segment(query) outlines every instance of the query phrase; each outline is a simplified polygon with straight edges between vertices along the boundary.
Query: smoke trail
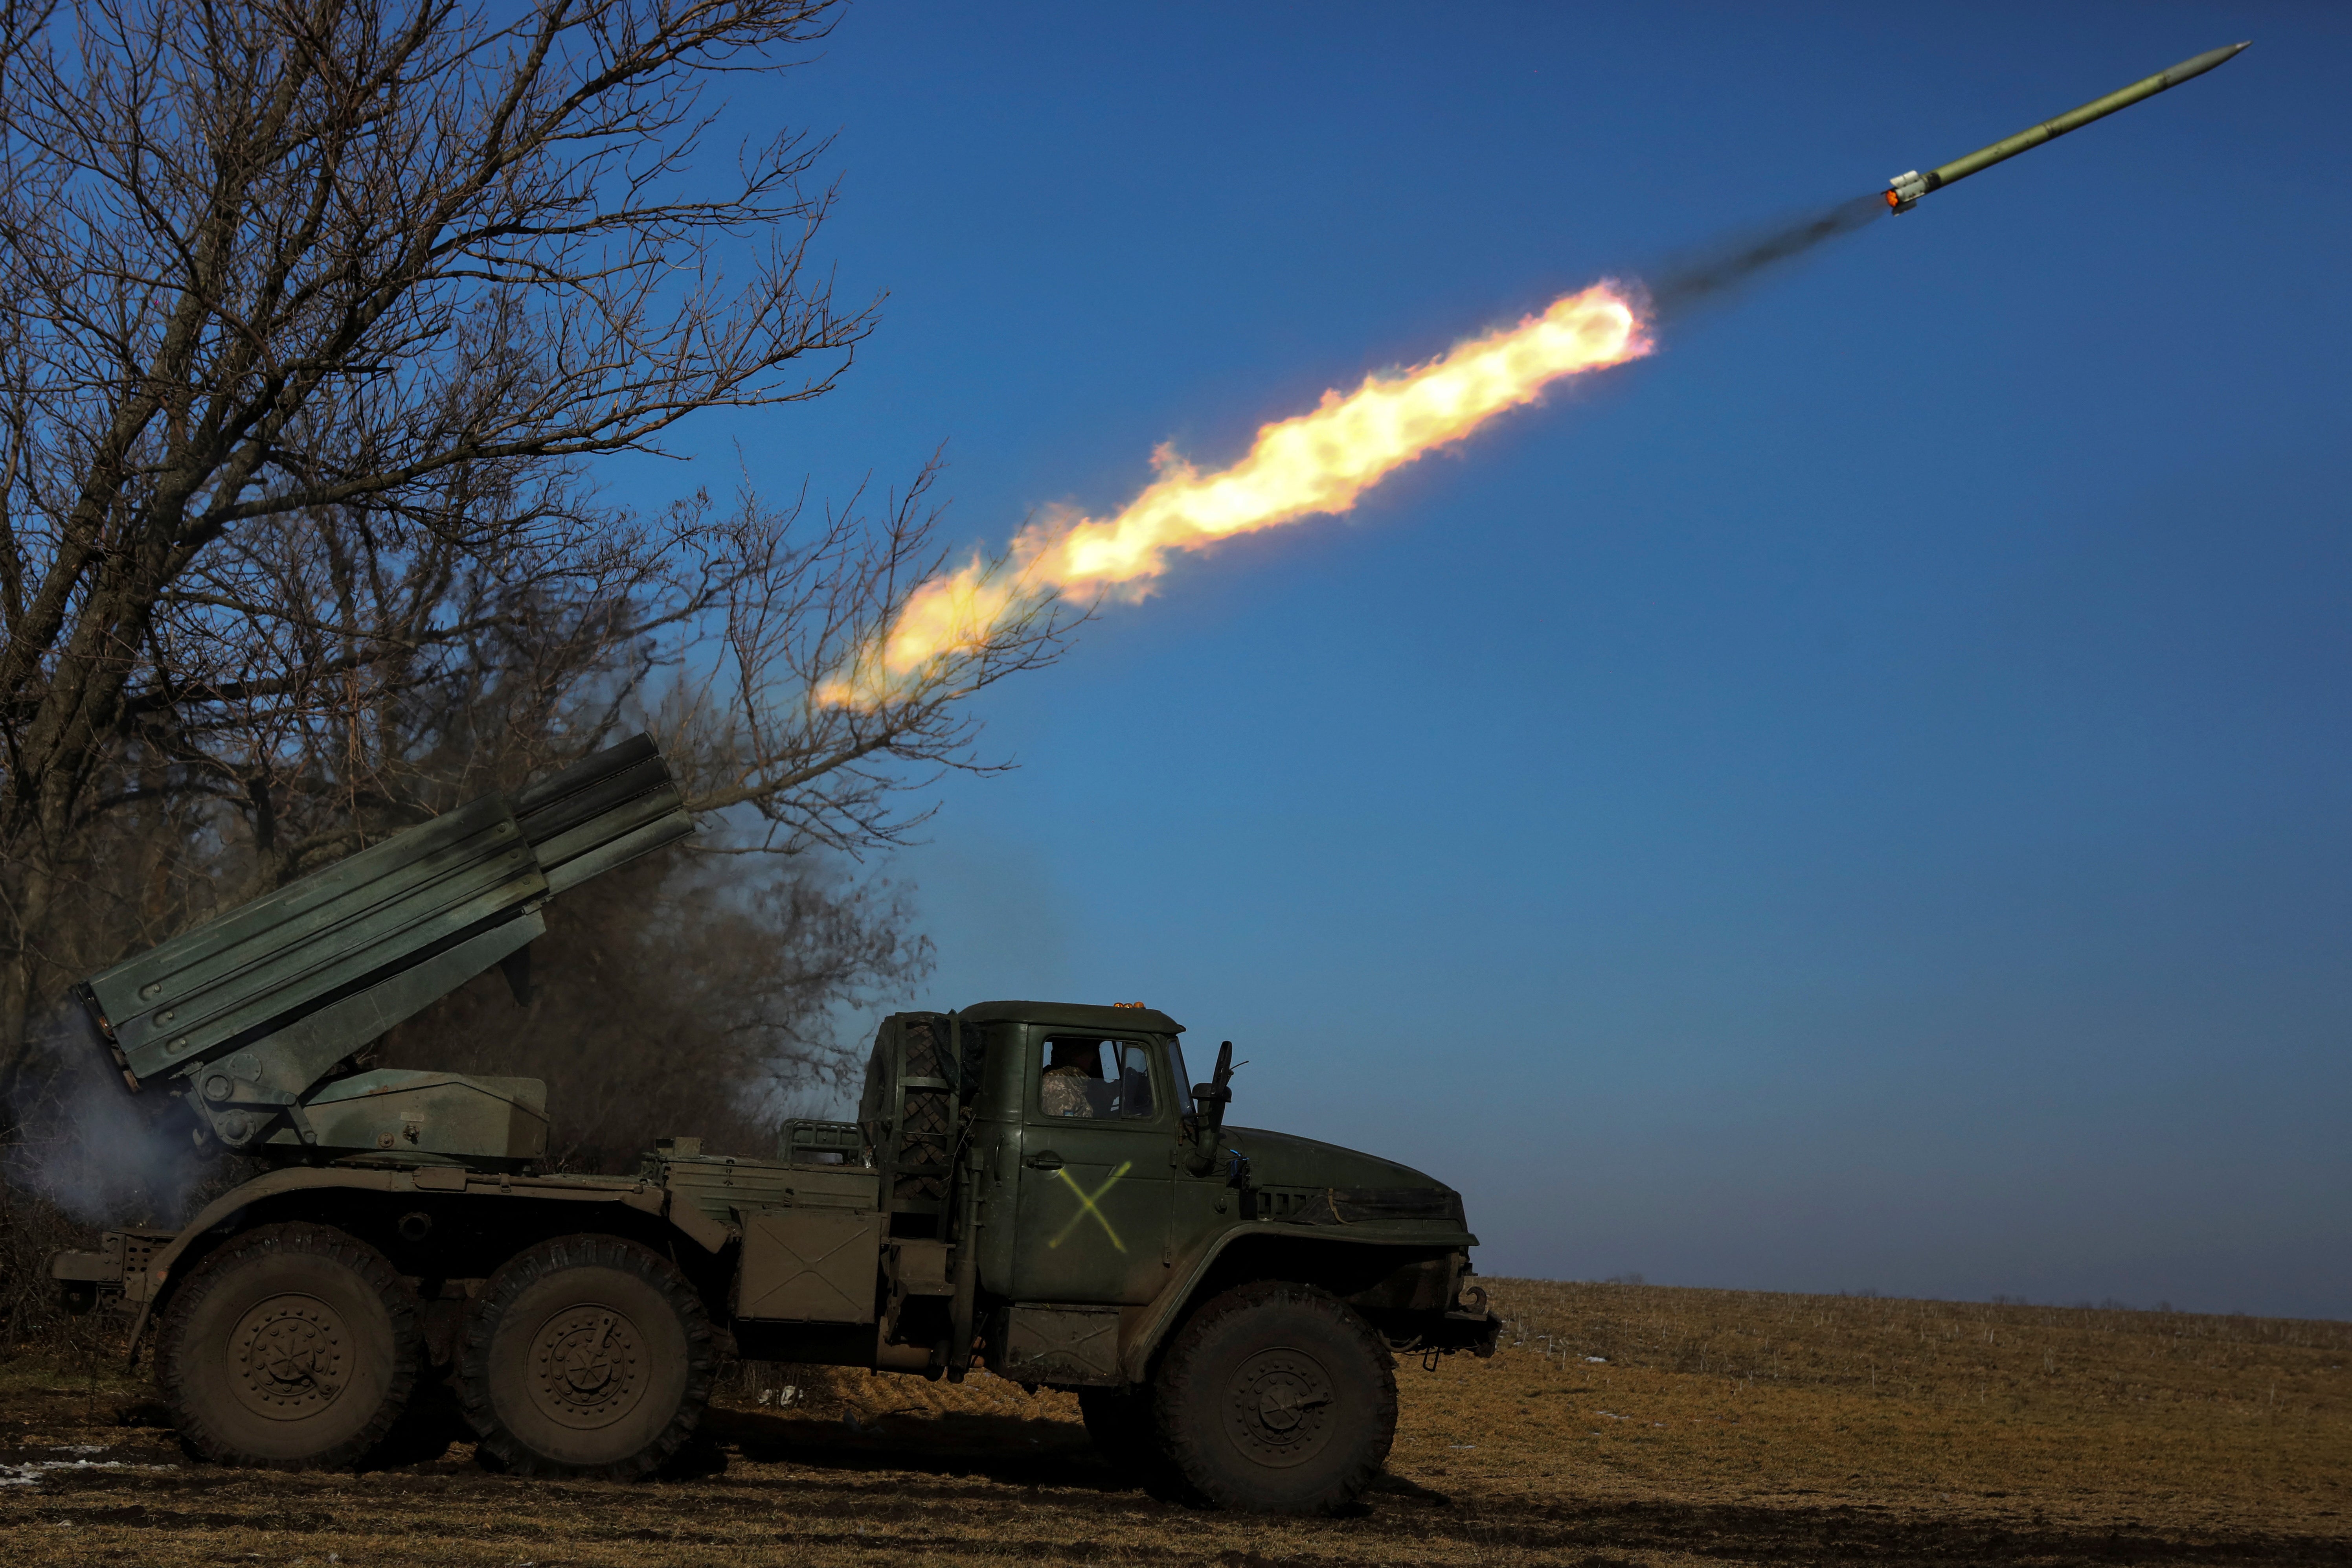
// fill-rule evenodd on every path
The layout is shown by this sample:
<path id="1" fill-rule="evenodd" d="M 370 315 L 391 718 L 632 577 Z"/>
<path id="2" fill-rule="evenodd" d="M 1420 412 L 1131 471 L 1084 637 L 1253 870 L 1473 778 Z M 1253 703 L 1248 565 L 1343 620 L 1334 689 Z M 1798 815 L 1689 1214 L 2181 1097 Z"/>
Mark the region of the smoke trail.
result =
<path id="1" fill-rule="evenodd" d="M 1686 316 L 1704 305 L 1723 302 L 1764 272 L 1805 255 L 1827 241 L 1857 231 L 1889 213 L 1882 196 L 1874 193 L 1794 218 L 1783 220 L 1704 245 L 1670 259 L 1649 273 L 1651 320 L 1660 322 Z"/>

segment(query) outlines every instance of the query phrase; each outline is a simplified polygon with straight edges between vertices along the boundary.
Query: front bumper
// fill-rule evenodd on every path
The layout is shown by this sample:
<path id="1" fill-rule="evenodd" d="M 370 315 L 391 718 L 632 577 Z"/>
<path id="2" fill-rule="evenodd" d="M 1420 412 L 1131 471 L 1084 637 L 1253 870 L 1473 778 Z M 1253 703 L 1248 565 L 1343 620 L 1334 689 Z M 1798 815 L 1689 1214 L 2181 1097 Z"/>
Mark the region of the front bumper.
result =
<path id="1" fill-rule="evenodd" d="M 1482 1359 L 1495 1355 L 1504 1321 L 1489 1308 L 1480 1307 L 1458 1309 L 1444 1313 L 1424 1338 L 1422 1348 L 1445 1354 L 1466 1350 Z"/>

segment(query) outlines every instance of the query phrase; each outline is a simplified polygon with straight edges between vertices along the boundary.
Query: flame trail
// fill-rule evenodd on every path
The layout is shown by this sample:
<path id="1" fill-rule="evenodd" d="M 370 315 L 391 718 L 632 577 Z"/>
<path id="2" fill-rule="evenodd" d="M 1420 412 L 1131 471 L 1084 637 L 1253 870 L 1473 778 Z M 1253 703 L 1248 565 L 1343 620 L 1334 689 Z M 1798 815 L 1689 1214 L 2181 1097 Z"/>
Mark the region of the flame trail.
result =
<path id="1" fill-rule="evenodd" d="M 1010 570 L 992 570 L 980 562 L 920 584 L 887 633 L 861 649 L 816 691 L 823 704 L 872 709 L 905 693 L 935 659 L 979 648 L 1003 620 L 1053 590 L 1140 599 L 1177 550 L 1199 550 L 1224 538 L 1349 508 L 1364 489 L 1429 450 L 1463 438 L 1495 415 L 1535 400 L 1553 380 L 1639 358 L 1653 348 L 1641 313 L 1625 295 L 1606 282 L 1562 298 L 1517 325 L 1465 342 L 1436 360 L 1385 376 L 1372 375 L 1349 395 L 1328 390 L 1317 410 L 1262 427 L 1248 455 L 1224 470 L 1204 475 L 1164 445 L 1152 455 L 1158 476 L 1123 511 L 1105 520 L 1059 512 L 1024 529 L 1013 543 Z"/>

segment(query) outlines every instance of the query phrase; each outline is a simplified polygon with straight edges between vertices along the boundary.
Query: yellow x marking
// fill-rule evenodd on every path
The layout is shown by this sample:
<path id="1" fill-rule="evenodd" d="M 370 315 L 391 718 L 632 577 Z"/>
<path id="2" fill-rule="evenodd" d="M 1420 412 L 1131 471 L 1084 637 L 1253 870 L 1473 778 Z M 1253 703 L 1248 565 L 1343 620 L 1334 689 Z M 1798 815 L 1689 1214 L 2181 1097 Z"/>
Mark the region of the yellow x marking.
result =
<path id="1" fill-rule="evenodd" d="M 1055 1174 L 1078 1198 L 1080 1206 L 1062 1230 L 1047 1242 L 1049 1248 L 1057 1248 L 1087 1215 L 1091 1215 L 1101 1226 L 1115 1248 L 1122 1252 L 1126 1250 L 1124 1243 L 1096 1204 L 1133 1167 L 1130 1161 L 1118 1165 L 1091 1195 L 1082 1190 L 1066 1169 L 1056 1170 Z"/>

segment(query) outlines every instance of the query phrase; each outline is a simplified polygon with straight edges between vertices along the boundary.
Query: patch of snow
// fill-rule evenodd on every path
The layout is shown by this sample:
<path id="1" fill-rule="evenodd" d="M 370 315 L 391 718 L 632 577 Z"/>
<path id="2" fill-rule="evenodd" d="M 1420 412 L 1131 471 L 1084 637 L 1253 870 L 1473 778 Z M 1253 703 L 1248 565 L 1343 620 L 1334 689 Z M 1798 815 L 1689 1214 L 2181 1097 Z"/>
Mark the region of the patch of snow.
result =
<path id="1" fill-rule="evenodd" d="M 128 1464 L 121 1461 L 97 1461 L 82 1459 L 36 1461 L 25 1464 L 0 1463 L 0 1486 L 32 1485 L 59 1471 L 117 1470 L 162 1471 L 171 1467 Z M 102 1452 L 103 1448 L 81 1448 L 74 1451 Z"/>

